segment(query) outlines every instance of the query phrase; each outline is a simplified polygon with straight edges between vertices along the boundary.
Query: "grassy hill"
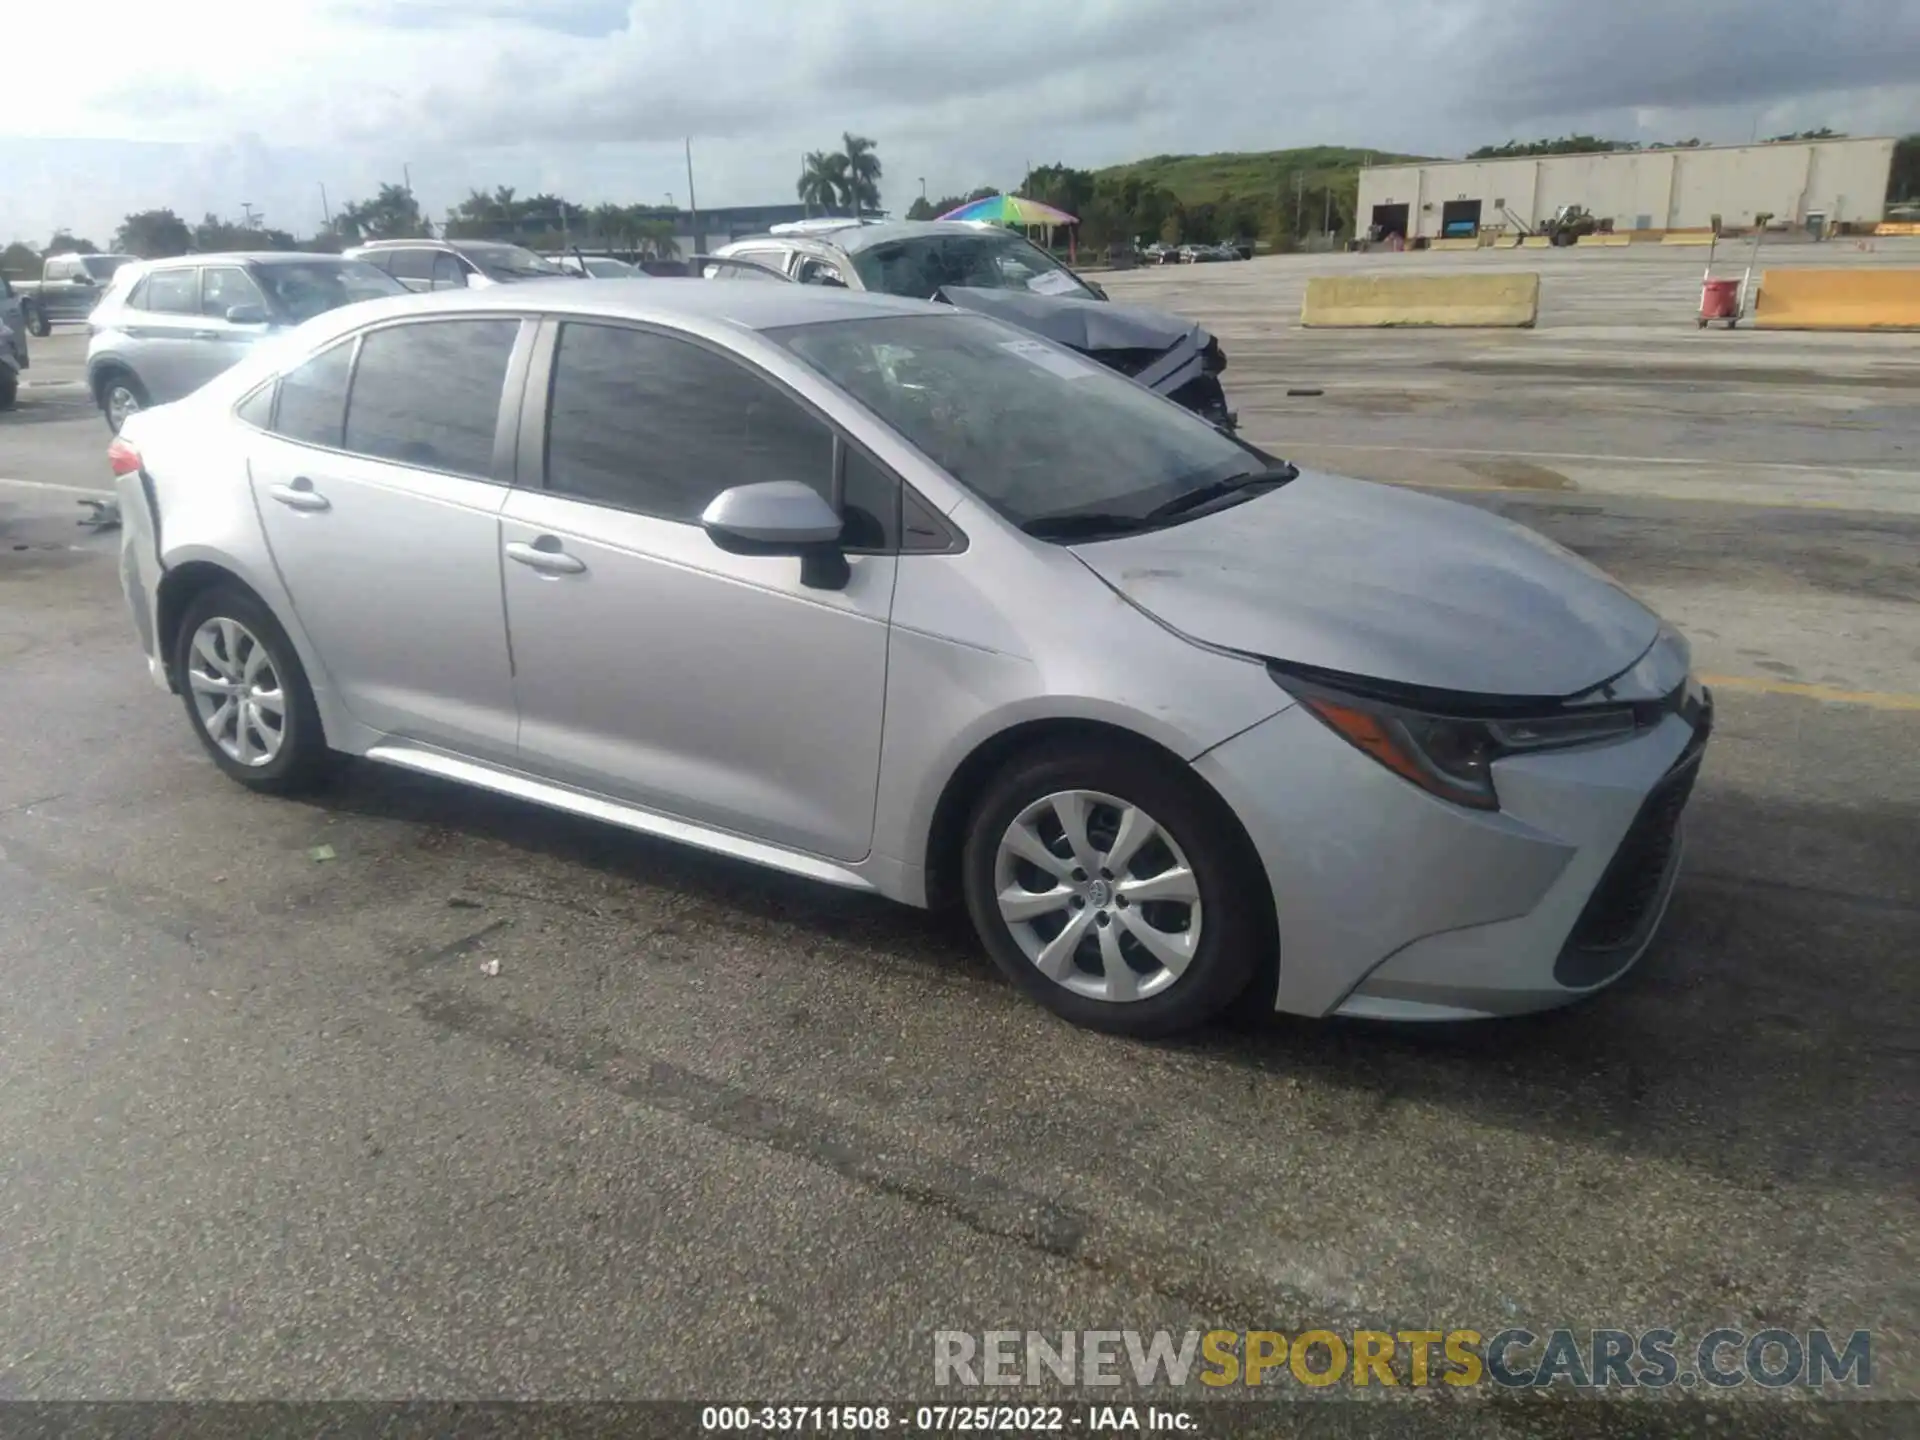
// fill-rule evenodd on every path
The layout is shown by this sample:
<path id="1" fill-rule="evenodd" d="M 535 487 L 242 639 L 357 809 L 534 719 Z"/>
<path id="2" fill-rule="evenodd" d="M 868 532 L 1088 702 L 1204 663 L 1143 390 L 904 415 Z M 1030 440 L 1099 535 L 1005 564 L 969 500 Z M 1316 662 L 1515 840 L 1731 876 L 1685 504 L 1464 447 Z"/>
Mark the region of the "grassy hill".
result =
<path id="1" fill-rule="evenodd" d="M 1261 152 L 1226 152 L 1203 155 L 1162 155 L 1096 171 L 1097 181 L 1136 179 L 1166 187 L 1186 206 L 1220 202 L 1228 196 L 1269 199 L 1293 192 L 1296 174 L 1308 190 L 1353 184 L 1361 165 L 1410 161 L 1425 158 L 1378 151 L 1332 146 L 1321 146 Z"/>

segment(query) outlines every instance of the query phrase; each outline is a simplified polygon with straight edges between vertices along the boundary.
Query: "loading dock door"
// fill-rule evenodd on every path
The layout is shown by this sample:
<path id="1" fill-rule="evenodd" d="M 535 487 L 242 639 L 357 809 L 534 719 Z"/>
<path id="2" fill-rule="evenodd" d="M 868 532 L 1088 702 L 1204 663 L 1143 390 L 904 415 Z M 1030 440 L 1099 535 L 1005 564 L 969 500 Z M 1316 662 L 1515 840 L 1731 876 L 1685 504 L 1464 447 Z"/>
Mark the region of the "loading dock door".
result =
<path id="1" fill-rule="evenodd" d="M 1399 235 L 1403 240 L 1408 236 L 1410 220 L 1410 205 L 1403 203 L 1374 205 L 1371 214 L 1371 223 L 1374 233 L 1382 240 L 1391 235 Z"/>
<path id="2" fill-rule="evenodd" d="M 1479 232 L 1482 202 L 1476 199 L 1444 202 L 1442 208 L 1442 234 L 1447 237 L 1474 236 Z"/>

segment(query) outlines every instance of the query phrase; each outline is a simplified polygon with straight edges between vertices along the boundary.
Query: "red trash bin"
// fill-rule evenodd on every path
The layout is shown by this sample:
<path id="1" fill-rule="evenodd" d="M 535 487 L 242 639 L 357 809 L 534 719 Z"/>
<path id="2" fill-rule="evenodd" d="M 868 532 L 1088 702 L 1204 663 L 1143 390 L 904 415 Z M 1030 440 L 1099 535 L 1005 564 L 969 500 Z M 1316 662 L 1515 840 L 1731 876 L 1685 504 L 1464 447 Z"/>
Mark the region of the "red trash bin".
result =
<path id="1" fill-rule="evenodd" d="M 1739 295 L 1741 280 L 1709 278 L 1704 280 L 1699 313 L 1699 323 L 1703 326 L 1713 320 L 1736 320 L 1739 314 Z"/>

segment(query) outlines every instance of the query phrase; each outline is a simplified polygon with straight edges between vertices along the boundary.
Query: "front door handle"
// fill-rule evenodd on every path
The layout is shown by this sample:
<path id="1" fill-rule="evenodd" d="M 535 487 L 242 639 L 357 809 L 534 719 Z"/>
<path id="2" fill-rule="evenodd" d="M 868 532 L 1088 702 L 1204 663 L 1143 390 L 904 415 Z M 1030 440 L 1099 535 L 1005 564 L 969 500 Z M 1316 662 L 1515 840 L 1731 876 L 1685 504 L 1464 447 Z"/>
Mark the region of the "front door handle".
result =
<path id="1" fill-rule="evenodd" d="M 314 491 L 310 479 L 297 476 L 290 485 L 275 484 L 269 488 L 270 497 L 294 510 L 317 512 L 330 509 L 330 502 L 323 496 Z"/>
<path id="2" fill-rule="evenodd" d="M 544 573 L 555 574 L 579 574 L 587 569 L 585 562 L 563 551 L 558 540 L 551 536 L 542 536 L 535 543 L 509 542 L 504 551 L 509 558 Z"/>
<path id="3" fill-rule="evenodd" d="M 196 340 L 217 341 L 222 338 L 221 332 L 209 330 L 193 331 L 192 338 Z"/>

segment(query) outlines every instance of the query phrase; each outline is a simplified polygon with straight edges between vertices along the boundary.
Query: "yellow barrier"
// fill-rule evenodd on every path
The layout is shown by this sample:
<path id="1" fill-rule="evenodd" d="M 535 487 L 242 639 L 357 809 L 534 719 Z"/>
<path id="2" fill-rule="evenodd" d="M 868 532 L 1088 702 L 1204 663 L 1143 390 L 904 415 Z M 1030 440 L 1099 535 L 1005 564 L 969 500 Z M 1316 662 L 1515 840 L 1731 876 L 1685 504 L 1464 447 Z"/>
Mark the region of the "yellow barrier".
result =
<path id="1" fill-rule="evenodd" d="M 1712 244 L 1715 238 L 1711 230 L 1701 230 L 1697 231 L 1669 231 L 1660 240 L 1663 245 L 1693 245 L 1702 246 Z"/>
<path id="2" fill-rule="evenodd" d="M 1761 328 L 1863 330 L 1892 329 L 1920 329 L 1920 268 L 1884 269 L 1793 269 L 1765 270 L 1755 311 L 1755 325 Z"/>
<path id="3" fill-rule="evenodd" d="M 1551 237 L 1544 235 L 1527 235 L 1521 241 L 1522 248 L 1550 248 L 1552 243 Z"/>
<path id="4" fill-rule="evenodd" d="M 1631 243 L 1631 235 L 1624 233 L 1594 233 L 1578 236 L 1576 244 L 1582 246 L 1600 246 L 1623 247 Z"/>
<path id="5" fill-rule="evenodd" d="M 1920 236 L 1920 222 L 1881 222 L 1874 227 L 1873 235 L 1883 237 L 1908 236 Z"/>
<path id="6" fill-rule="evenodd" d="M 1481 243 L 1477 237 L 1449 237 L 1433 239 L 1428 247 L 1433 250 L 1453 251 L 1479 249 Z"/>
<path id="7" fill-rule="evenodd" d="M 1312 278 L 1308 283 L 1301 313 L 1301 325 L 1311 328 L 1423 326 L 1481 328 L 1527 328 L 1535 325 L 1541 280 L 1536 272 L 1469 275 L 1368 275 Z"/>

